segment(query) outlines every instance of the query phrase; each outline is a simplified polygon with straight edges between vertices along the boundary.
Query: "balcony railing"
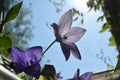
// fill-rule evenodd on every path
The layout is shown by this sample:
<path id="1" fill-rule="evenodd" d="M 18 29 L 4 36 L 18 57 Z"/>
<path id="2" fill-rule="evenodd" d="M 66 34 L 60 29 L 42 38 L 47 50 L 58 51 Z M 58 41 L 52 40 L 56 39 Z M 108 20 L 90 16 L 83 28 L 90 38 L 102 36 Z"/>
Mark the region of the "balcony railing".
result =
<path id="1" fill-rule="evenodd" d="M 8 64 L 9 60 L 6 58 L 4 56 L 0 55 L 0 80 L 23 80 L 16 76 L 14 73 L 7 69 L 8 68 L 8 66 L 5 66 L 4 64 Z M 4 66 L 3 65 L 4 65 Z M 5 68 L 6 67 L 6 68 Z"/>
<path id="2" fill-rule="evenodd" d="M 23 80 L 21 79 L 11 72 L 5 68 L 1 65 L 0 66 L 0 80 Z"/>

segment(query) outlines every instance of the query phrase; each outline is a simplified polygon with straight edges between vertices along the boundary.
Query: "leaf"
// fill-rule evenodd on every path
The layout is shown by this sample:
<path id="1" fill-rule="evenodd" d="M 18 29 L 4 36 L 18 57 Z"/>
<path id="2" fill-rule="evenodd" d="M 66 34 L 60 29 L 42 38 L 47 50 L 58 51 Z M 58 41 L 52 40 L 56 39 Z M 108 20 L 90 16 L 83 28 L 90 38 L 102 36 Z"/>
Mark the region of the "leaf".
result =
<path id="1" fill-rule="evenodd" d="M 94 0 L 90 0 L 87 2 L 87 6 L 92 9 L 95 3 L 94 4 Z"/>
<path id="2" fill-rule="evenodd" d="M 107 68 L 109 69 L 113 69 L 114 67 L 114 66 L 108 63 L 107 64 Z"/>
<path id="3" fill-rule="evenodd" d="M 80 15 L 83 17 L 84 16 L 82 12 L 81 13 Z"/>
<path id="4" fill-rule="evenodd" d="M 19 77 L 22 77 L 26 75 L 24 74 L 26 73 L 22 72 L 16 75 Z"/>
<path id="5" fill-rule="evenodd" d="M 74 8 L 72 9 L 73 11 L 72 15 L 75 16 L 76 14 L 80 15 L 79 11 Z"/>
<path id="6" fill-rule="evenodd" d="M 116 46 L 115 38 L 113 36 L 109 38 L 109 43 L 110 41 L 109 46 Z"/>
<path id="7" fill-rule="evenodd" d="M 99 31 L 100 33 L 104 32 L 110 28 L 111 26 L 108 22 L 106 23 L 104 23 L 101 30 Z"/>
<path id="8" fill-rule="evenodd" d="M 75 21 L 79 19 L 78 17 L 79 16 L 75 17 L 73 21 Z"/>
<path id="9" fill-rule="evenodd" d="M 49 76 L 45 76 L 41 75 L 40 76 L 39 80 L 57 80 Z"/>
<path id="10" fill-rule="evenodd" d="M 12 40 L 7 36 L 3 36 L 1 37 L 0 38 L 0 50 L 6 50 L 12 47 Z"/>
<path id="11" fill-rule="evenodd" d="M 10 9 L 6 15 L 5 19 L 4 24 L 9 22 L 16 18 L 18 15 L 23 2 L 21 0 L 21 2 L 15 5 Z"/>
<path id="12" fill-rule="evenodd" d="M 103 21 L 104 17 L 104 15 L 100 16 L 97 20 L 97 23 L 99 21 Z"/>
<path id="13" fill-rule="evenodd" d="M 83 24 L 84 23 L 84 19 L 82 18 L 81 20 L 81 24 Z"/>
<path id="14" fill-rule="evenodd" d="M 98 3 L 96 6 L 97 11 L 98 10 L 100 10 L 100 5 Z"/>

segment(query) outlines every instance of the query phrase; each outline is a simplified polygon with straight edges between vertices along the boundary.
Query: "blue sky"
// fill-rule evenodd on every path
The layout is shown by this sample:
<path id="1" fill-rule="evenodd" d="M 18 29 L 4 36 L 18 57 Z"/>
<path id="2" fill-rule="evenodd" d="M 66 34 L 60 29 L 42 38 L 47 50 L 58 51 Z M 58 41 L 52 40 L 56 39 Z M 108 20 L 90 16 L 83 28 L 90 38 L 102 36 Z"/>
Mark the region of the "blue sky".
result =
<path id="1" fill-rule="evenodd" d="M 84 24 L 83 25 L 77 22 L 73 22 L 73 26 L 79 26 L 84 28 L 87 30 L 85 34 L 76 44 L 78 47 L 80 51 L 82 56 L 82 61 L 78 60 L 71 55 L 68 61 L 66 62 L 60 47 L 59 43 L 56 43 L 46 52 L 45 57 L 43 61 L 44 65 L 47 61 L 48 60 L 50 60 L 50 64 L 53 64 L 55 67 L 57 72 L 61 72 L 61 74 L 64 78 L 65 79 L 73 77 L 74 74 L 78 68 L 80 68 L 80 72 L 81 74 L 85 72 L 91 71 L 95 73 L 96 72 L 98 72 L 106 70 L 107 68 L 106 64 L 101 60 L 96 57 L 97 54 L 101 55 L 100 51 L 102 50 L 105 56 L 107 57 L 109 56 L 112 60 L 112 64 L 115 65 L 116 63 L 116 58 L 117 52 L 115 48 L 116 47 L 110 47 L 108 46 L 109 40 L 108 40 L 111 34 L 109 33 L 111 32 L 107 32 L 100 34 L 99 31 L 100 30 L 102 25 L 105 21 L 103 22 L 96 22 L 97 18 L 103 13 L 100 11 L 95 13 L 94 11 L 88 12 L 88 9 L 84 4 L 83 0 L 80 0 L 79 3 L 78 5 L 78 0 L 65 0 L 68 2 L 63 6 L 61 13 L 56 13 L 55 11 L 55 7 L 48 1 L 50 0 L 25 0 L 23 1 L 25 6 L 28 6 L 28 3 L 31 2 L 32 4 L 31 8 L 33 12 L 33 16 L 32 23 L 35 27 L 33 30 L 34 37 L 32 39 L 29 43 L 31 48 L 33 46 L 39 46 L 37 45 L 43 46 L 44 50 L 45 50 L 50 43 L 55 39 L 54 35 L 53 30 L 50 25 L 54 22 L 55 23 L 57 23 L 58 20 L 61 15 L 69 9 L 73 7 L 80 10 L 81 11 L 85 14 L 84 20 Z M 46 26 L 46 21 L 48 24 L 48 26 Z M 55 1 L 61 1 L 59 0 L 52 0 Z M 77 3 L 73 3 L 73 2 L 77 1 Z"/>

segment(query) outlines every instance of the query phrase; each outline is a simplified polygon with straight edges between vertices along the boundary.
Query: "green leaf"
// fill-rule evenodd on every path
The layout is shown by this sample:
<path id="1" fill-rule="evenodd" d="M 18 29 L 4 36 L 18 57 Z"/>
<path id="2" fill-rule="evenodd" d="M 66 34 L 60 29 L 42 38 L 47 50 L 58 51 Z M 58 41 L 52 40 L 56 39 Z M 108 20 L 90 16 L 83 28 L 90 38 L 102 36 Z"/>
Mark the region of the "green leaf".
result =
<path id="1" fill-rule="evenodd" d="M 84 23 L 84 19 L 82 18 L 81 20 L 81 24 L 83 24 Z"/>
<path id="2" fill-rule="evenodd" d="M 56 80 L 56 79 L 49 76 L 45 76 L 41 75 L 39 79 L 40 80 Z"/>
<path id="3" fill-rule="evenodd" d="M 83 17 L 84 16 L 82 12 L 81 13 L 80 15 Z"/>
<path id="4" fill-rule="evenodd" d="M 100 33 L 104 32 L 110 28 L 111 26 L 108 22 L 106 23 L 104 23 L 101 30 L 99 31 Z"/>
<path id="5" fill-rule="evenodd" d="M 104 15 L 100 16 L 97 20 L 97 23 L 99 21 L 103 21 L 104 17 Z"/>
<path id="6" fill-rule="evenodd" d="M 17 17 L 18 15 L 23 2 L 21 2 L 15 5 L 10 9 L 6 15 L 5 19 L 4 24 L 9 22 Z"/>
<path id="7" fill-rule="evenodd" d="M 116 46 L 115 38 L 113 36 L 109 38 L 109 43 L 110 41 L 109 46 Z"/>
<path id="8" fill-rule="evenodd" d="M 12 47 L 12 40 L 7 36 L 3 36 L 1 37 L 0 35 L 0 50 L 6 50 Z"/>
<path id="9" fill-rule="evenodd" d="M 87 5 L 91 10 L 95 4 L 94 1 L 95 0 L 90 0 L 87 2 Z"/>
<path id="10" fill-rule="evenodd" d="M 25 74 L 26 73 L 22 72 L 16 75 L 19 77 L 25 76 Z"/>
<path id="11" fill-rule="evenodd" d="M 79 16 L 75 17 L 73 21 L 75 21 L 79 19 L 78 17 Z"/>
<path id="12" fill-rule="evenodd" d="M 114 66 L 108 63 L 107 64 L 107 68 L 110 69 L 114 69 Z"/>
<path id="13" fill-rule="evenodd" d="M 80 15 L 79 11 L 74 8 L 72 9 L 73 11 L 73 16 L 77 15 L 76 14 Z"/>

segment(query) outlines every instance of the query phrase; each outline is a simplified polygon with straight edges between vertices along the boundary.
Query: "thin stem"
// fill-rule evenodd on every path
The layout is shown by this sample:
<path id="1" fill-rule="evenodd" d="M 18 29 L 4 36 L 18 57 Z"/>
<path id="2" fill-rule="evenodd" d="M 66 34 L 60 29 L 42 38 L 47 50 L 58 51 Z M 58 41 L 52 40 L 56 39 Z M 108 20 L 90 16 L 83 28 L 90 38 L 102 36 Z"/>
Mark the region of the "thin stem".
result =
<path id="1" fill-rule="evenodd" d="M 33 77 L 31 76 L 29 76 L 29 80 L 33 80 Z"/>
<path id="2" fill-rule="evenodd" d="M 3 28 L 4 22 L 3 24 L 4 18 L 4 0 L 1 0 L 0 3 L 0 33 L 2 33 L 3 29 Z"/>
<path id="3" fill-rule="evenodd" d="M 55 39 L 47 48 L 43 53 L 43 56 L 49 48 L 57 41 Z"/>

